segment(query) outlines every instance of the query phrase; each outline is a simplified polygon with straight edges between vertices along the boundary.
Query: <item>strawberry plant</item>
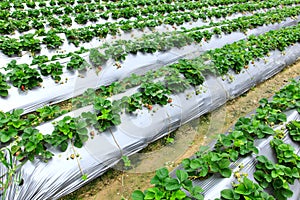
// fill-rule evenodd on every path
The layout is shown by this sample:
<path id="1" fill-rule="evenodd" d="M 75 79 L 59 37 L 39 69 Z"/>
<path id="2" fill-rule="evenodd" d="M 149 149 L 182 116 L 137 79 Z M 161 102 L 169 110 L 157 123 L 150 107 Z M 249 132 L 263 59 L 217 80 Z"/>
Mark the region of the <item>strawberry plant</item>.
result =
<path id="1" fill-rule="evenodd" d="M 254 146 L 254 142 L 249 140 L 248 139 L 241 131 L 234 130 L 234 131 L 229 133 L 228 135 L 220 134 L 218 139 L 214 147 L 215 147 L 215 151 L 220 152 L 226 152 L 230 155 L 230 159 L 233 161 L 237 160 L 239 156 L 245 156 L 250 154 L 251 153 L 258 153 L 258 149 Z"/>
<path id="2" fill-rule="evenodd" d="M 173 64 L 175 65 L 171 66 L 179 70 L 180 74 L 181 72 L 189 82 L 191 85 L 195 86 L 200 85 L 204 82 L 204 78 L 202 75 L 200 66 L 194 65 L 193 64 L 193 63 L 187 60 L 182 59 L 182 60 L 179 61 L 178 64 Z"/>
<path id="3" fill-rule="evenodd" d="M 201 147 L 199 151 L 196 154 L 196 158 L 189 159 L 185 159 L 181 162 L 185 170 L 189 175 L 189 176 L 197 178 L 202 177 L 206 177 L 211 175 L 214 173 L 220 173 L 222 176 L 227 178 L 231 176 L 231 169 L 229 168 L 230 162 L 230 156 L 227 152 L 221 153 L 211 151 L 207 151 L 207 148 L 205 148 Z"/>
<path id="4" fill-rule="evenodd" d="M 62 39 L 52 31 L 49 31 L 43 39 L 43 44 L 46 44 L 48 48 L 53 49 L 55 49 L 61 46 L 62 46 L 63 42 L 63 39 Z"/>
<path id="5" fill-rule="evenodd" d="M 0 20 L 0 33 L 3 34 L 12 34 L 16 29 L 15 25 L 10 21 L 2 20 Z"/>
<path id="6" fill-rule="evenodd" d="M 274 196 L 279 200 L 285 200 L 292 196 L 294 192 L 290 190 L 289 184 L 293 184 L 295 180 L 299 178 L 299 171 L 300 170 L 295 167 L 288 167 L 284 165 L 278 164 L 276 164 L 269 160 L 264 156 L 260 156 L 258 157 L 257 158 L 258 162 L 256 165 L 256 169 L 257 169 L 254 173 L 254 177 L 259 184 L 264 188 L 272 187 L 274 191 Z"/>
<path id="7" fill-rule="evenodd" d="M 44 122 L 55 119 L 56 118 L 68 112 L 68 110 L 65 110 L 56 105 L 52 105 L 54 106 L 45 106 L 41 108 L 39 108 L 35 111 L 38 113 L 38 117 L 39 121 Z"/>
<path id="8" fill-rule="evenodd" d="M 51 63 L 47 65 L 48 64 L 42 64 L 38 65 L 42 75 L 46 76 L 51 75 L 51 76 L 55 81 L 59 81 L 61 80 L 61 76 L 63 73 L 63 68 L 65 67 L 58 62 L 55 63 Z"/>
<path id="9" fill-rule="evenodd" d="M 280 92 L 276 93 L 274 96 L 270 105 L 272 108 L 277 109 L 283 111 L 289 109 L 299 109 L 300 107 L 300 89 L 299 85 L 300 85 L 299 81 L 292 80 L 292 82 L 280 90 Z"/>
<path id="10" fill-rule="evenodd" d="M 142 94 L 142 102 L 145 104 L 153 105 L 154 104 L 165 105 L 168 103 L 168 99 L 169 99 L 167 95 L 170 94 L 170 91 L 164 87 L 162 83 L 160 82 L 155 83 L 153 82 L 149 82 L 145 83 L 142 83 L 141 88 L 140 86 L 140 91 Z"/>
<path id="11" fill-rule="evenodd" d="M 25 19 L 14 21 L 14 25 L 18 28 L 17 29 L 20 33 L 28 31 L 32 28 L 30 25 L 30 20 L 25 18 Z"/>
<path id="12" fill-rule="evenodd" d="M 84 13 L 82 14 L 80 14 L 76 15 L 75 19 L 74 20 L 76 23 L 81 24 L 86 24 L 88 20 L 88 16 Z"/>
<path id="13" fill-rule="evenodd" d="M 295 150 L 294 147 L 292 145 L 284 143 L 281 139 L 275 138 L 270 142 L 271 148 L 272 146 L 275 150 L 277 159 L 278 159 L 278 163 L 293 168 L 295 167 L 298 168 L 298 172 L 300 173 L 300 156 L 295 153 L 294 154 Z"/>
<path id="14" fill-rule="evenodd" d="M 88 136 L 87 123 L 83 120 L 79 118 L 73 118 L 69 116 L 65 116 L 61 121 L 55 122 L 54 130 L 51 135 L 47 135 L 44 140 L 51 145 L 57 147 L 62 151 L 66 151 L 68 147 L 69 142 L 71 142 L 75 147 L 80 148 L 82 147 L 84 142 L 88 140 Z"/>
<path id="15" fill-rule="evenodd" d="M 95 98 L 96 98 L 96 94 L 94 89 L 89 88 L 89 89 L 86 90 L 82 95 L 75 98 L 72 98 L 72 104 L 75 108 L 79 108 L 89 105 L 93 103 Z"/>
<path id="16" fill-rule="evenodd" d="M 0 48 L 4 54 L 8 56 L 19 55 L 21 53 L 22 45 L 17 39 L 11 38 L 5 38 L 5 39 L 1 41 L 0 46 Z"/>
<path id="17" fill-rule="evenodd" d="M 6 81 L 6 77 L 1 73 L 0 74 L 0 97 L 7 97 L 8 95 L 8 89 L 10 89 L 10 87 L 7 83 Z"/>
<path id="18" fill-rule="evenodd" d="M 204 190 L 198 186 L 193 186 L 192 181 L 188 179 L 188 175 L 185 171 L 181 170 L 176 170 L 176 178 L 171 178 L 169 175 L 169 171 L 165 168 L 161 168 L 156 171 L 156 175 L 152 178 L 150 183 L 154 185 L 154 187 L 148 189 L 143 192 L 139 190 L 134 191 L 130 197 L 134 200 L 149 200 L 164 199 L 177 200 L 175 199 L 182 200 L 189 200 L 192 198 L 187 197 L 186 193 L 181 190 L 183 189 L 189 191 L 191 195 L 194 199 L 203 200 L 204 198 L 201 193 Z"/>
<path id="19" fill-rule="evenodd" d="M 67 65 L 67 69 L 72 70 L 85 70 L 88 65 L 88 64 L 83 58 L 78 55 L 74 54 L 71 58 Z"/>
<path id="20" fill-rule="evenodd" d="M 264 98 L 259 101 L 260 105 L 256 110 L 256 113 L 255 118 L 259 120 L 267 122 L 269 124 L 277 124 L 282 122 L 286 122 L 286 115 L 279 110 L 278 109 L 274 109 L 268 104 L 268 100 Z"/>
<path id="21" fill-rule="evenodd" d="M 33 57 L 33 59 L 31 65 L 42 64 L 49 61 L 49 58 L 45 55 L 40 55 Z"/>
<path id="22" fill-rule="evenodd" d="M 92 63 L 94 66 L 98 66 L 98 67 L 104 64 L 108 59 L 107 57 L 99 52 L 98 49 L 93 48 L 91 49 L 90 50 L 89 59 Z"/>
<path id="23" fill-rule="evenodd" d="M 290 121 L 292 122 L 288 122 L 290 123 L 286 126 L 288 130 L 288 132 L 293 141 L 299 142 L 300 140 L 300 122 L 298 121 Z"/>
<path id="24" fill-rule="evenodd" d="M 243 200 L 258 199 L 271 200 L 275 200 L 275 198 L 264 191 L 262 187 L 259 185 L 255 183 L 246 177 L 244 177 L 242 181 L 237 184 L 234 184 L 234 185 L 233 189 L 225 189 L 221 191 L 221 195 L 221 200 Z M 216 200 L 220 200 L 220 199 L 216 199 Z"/>
<path id="25" fill-rule="evenodd" d="M 49 26 L 53 28 L 57 28 L 61 26 L 61 23 L 59 19 L 52 17 L 50 17 L 48 18 Z"/>
<path id="26" fill-rule="evenodd" d="M 119 114 L 113 111 L 113 107 L 111 101 L 108 100 L 103 98 L 96 98 L 94 103 L 94 107 L 97 117 L 98 125 L 97 123 L 96 128 L 98 128 L 100 132 L 102 132 L 108 129 L 113 126 L 119 125 L 121 123 Z"/>
<path id="27" fill-rule="evenodd" d="M 23 110 L 17 109 L 11 113 L 7 112 L 7 113 L 0 112 L 0 142 L 2 143 L 6 143 L 10 141 L 19 134 L 23 130 L 28 126 L 27 122 L 22 119 L 21 120 L 21 115 L 23 112 Z"/>
<path id="28" fill-rule="evenodd" d="M 31 8 L 35 8 L 35 2 L 31 1 L 27 1 L 25 2 L 27 7 Z"/>
<path id="29" fill-rule="evenodd" d="M 27 160 L 33 161 L 35 157 L 36 157 L 44 161 L 46 161 L 52 158 L 54 154 L 46 150 L 44 138 L 45 136 L 38 131 L 38 130 L 31 127 L 24 129 L 21 139 L 17 141 L 16 145 L 13 145 L 11 149 L 13 154 L 16 155 L 17 159 L 22 161 L 23 163 L 25 159 L 29 159 Z"/>
<path id="30" fill-rule="evenodd" d="M 26 34 L 20 37 L 20 42 L 22 45 L 22 50 L 29 51 L 33 54 L 37 53 L 41 51 L 40 41 L 39 39 L 35 39 L 34 37 L 35 35 L 30 33 L 28 34 Z"/>
<path id="31" fill-rule="evenodd" d="M 122 99 L 122 101 L 125 105 L 125 111 L 129 113 L 131 113 L 139 109 L 142 109 L 142 93 L 137 92 L 137 93 L 134 94 L 129 97 L 125 96 Z"/>
<path id="32" fill-rule="evenodd" d="M 60 116 L 69 112 L 69 110 L 61 109 L 59 106 L 55 105 L 53 106 L 45 106 L 37 109 L 35 113 L 34 114 L 32 113 L 26 115 L 26 121 L 33 126 L 37 126 L 44 122 L 46 122 L 54 119 Z"/>
<path id="33" fill-rule="evenodd" d="M 169 72 L 170 73 L 165 75 L 164 80 L 166 88 L 172 92 L 173 93 L 179 93 L 184 91 L 188 88 L 190 87 L 190 82 L 182 77 L 177 69 L 174 69 L 170 68 Z"/>
<path id="34" fill-rule="evenodd" d="M 97 115 L 95 113 L 89 112 L 83 112 L 81 115 L 84 119 L 88 126 L 92 126 L 98 129 L 101 128 L 99 125 L 97 118 Z"/>
<path id="35" fill-rule="evenodd" d="M 248 140 L 252 141 L 257 138 L 259 138 L 259 139 L 267 137 L 267 136 L 275 134 L 275 131 L 270 127 L 264 123 L 259 120 L 253 119 L 254 118 L 249 118 L 241 117 L 241 119 L 240 117 L 235 125 L 235 130 L 243 132 L 243 134 L 247 139 Z"/>
<path id="36" fill-rule="evenodd" d="M 31 68 L 26 64 L 22 64 L 18 65 L 16 64 L 16 60 L 11 61 L 5 69 L 10 71 L 7 74 L 7 78 L 8 76 L 9 80 L 13 85 L 14 86 L 19 88 L 23 91 L 27 89 L 32 89 L 37 86 L 39 86 L 42 81 L 43 83 L 43 81 L 40 75 L 36 69 Z"/>

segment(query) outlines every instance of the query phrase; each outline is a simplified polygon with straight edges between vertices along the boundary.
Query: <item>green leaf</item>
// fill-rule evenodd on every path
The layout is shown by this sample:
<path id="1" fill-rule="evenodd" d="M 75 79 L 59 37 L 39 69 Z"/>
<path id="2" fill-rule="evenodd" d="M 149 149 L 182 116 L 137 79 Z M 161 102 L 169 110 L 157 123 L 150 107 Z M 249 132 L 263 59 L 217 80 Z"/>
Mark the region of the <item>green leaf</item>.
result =
<path id="1" fill-rule="evenodd" d="M 0 96 L 5 97 L 9 96 L 8 95 L 8 91 L 6 90 L 0 90 Z"/>
<path id="2" fill-rule="evenodd" d="M 180 200 L 185 198 L 186 196 L 186 195 L 183 191 L 179 190 L 177 190 L 174 194 L 173 192 L 171 199 L 172 199 L 176 200 L 174 199 L 178 200 L 176 199 Z"/>
<path id="3" fill-rule="evenodd" d="M 143 192 L 142 192 L 139 190 L 135 190 L 132 194 L 131 196 L 132 200 L 144 200 L 144 196 Z"/>
<path id="4" fill-rule="evenodd" d="M 64 141 L 60 144 L 60 148 L 62 152 L 66 151 L 68 147 L 68 142 Z"/>
<path id="5" fill-rule="evenodd" d="M 36 147 L 34 143 L 32 142 L 28 142 L 25 147 L 26 151 L 26 152 L 30 152 L 34 150 Z"/>
<path id="6" fill-rule="evenodd" d="M 85 128 L 81 128 L 83 129 L 78 129 L 77 132 L 79 135 L 87 135 L 88 134 L 88 130 Z"/>
<path id="7" fill-rule="evenodd" d="M 170 178 L 166 178 L 165 181 L 165 186 L 166 190 L 176 190 L 180 189 L 181 186 L 179 182 L 178 181 L 178 180 Z"/>
<path id="8" fill-rule="evenodd" d="M 162 169 L 158 169 L 156 172 L 157 177 L 158 175 L 158 178 L 162 180 L 169 176 L 169 171 L 165 168 L 160 168 Z"/>
<path id="9" fill-rule="evenodd" d="M 220 173 L 223 177 L 228 178 L 230 177 L 232 172 L 231 169 L 227 168 L 223 169 L 221 169 Z"/>
<path id="10" fill-rule="evenodd" d="M 197 169 L 201 167 L 201 164 L 199 160 L 195 159 L 193 160 L 191 160 L 190 165 L 191 168 L 193 169 Z"/>
<path id="11" fill-rule="evenodd" d="M 185 171 L 181 170 L 177 170 L 176 172 L 176 176 L 177 176 L 180 182 L 181 182 L 185 181 L 188 177 L 188 173 Z"/>
<path id="12" fill-rule="evenodd" d="M 86 127 L 87 125 L 88 124 L 84 121 L 79 121 L 76 125 L 77 130 L 78 129 L 82 129 Z"/>
<path id="13" fill-rule="evenodd" d="M 4 134 L 1 134 L 1 142 L 4 143 L 8 142 L 11 138 L 11 137 Z"/>
<path id="14" fill-rule="evenodd" d="M 287 189 L 282 189 L 284 190 L 280 190 L 281 194 L 285 197 L 288 198 L 293 196 L 293 192 L 291 190 Z"/>
<path id="15" fill-rule="evenodd" d="M 231 200 L 234 199 L 234 191 L 231 189 L 225 189 L 221 191 L 221 197 L 225 199 Z"/>

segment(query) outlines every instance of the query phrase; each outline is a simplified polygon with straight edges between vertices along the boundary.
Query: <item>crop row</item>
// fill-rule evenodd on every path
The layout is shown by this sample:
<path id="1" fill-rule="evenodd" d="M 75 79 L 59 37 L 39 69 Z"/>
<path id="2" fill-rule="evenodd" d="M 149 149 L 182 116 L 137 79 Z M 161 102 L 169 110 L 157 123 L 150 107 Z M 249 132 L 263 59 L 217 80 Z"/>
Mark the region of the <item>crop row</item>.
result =
<path id="1" fill-rule="evenodd" d="M 45 107 L 37 110 L 37 114 L 31 114 L 21 117 L 23 110 L 15 110 L 11 113 L 1 113 L 1 135 L 0 142 L 5 146 L 13 142 L 13 147 L 12 152 L 20 161 L 32 160 L 36 157 L 45 160 L 50 159 L 53 155 L 46 148 L 52 146 L 58 147 L 63 151 L 66 149 L 70 141 L 77 147 L 81 147 L 88 138 L 88 126 L 93 126 L 101 132 L 105 131 L 121 123 L 120 118 L 120 113 L 124 111 L 130 113 L 142 108 L 143 106 L 151 110 L 154 104 L 165 105 L 173 101 L 167 96 L 172 93 L 178 93 L 182 92 L 191 86 L 201 85 L 204 81 L 203 73 L 208 70 L 213 72 L 213 69 L 204 64 L 206 57 L 200 58 L 192 60 L 180 60 L 178 63 L 167 66 L 155 72 L 149 72 L 144 76 L 137 76 L 135 75 L 120 82 L 116 82 L 107 87 L 103 86 L 96 92 L 92 90 L 88 90 L 84 95 L 73 100 L 73 105 L 77 107 L 81 107 L 92 104 L 94 105 L 95 113 L 87 112 L 76 118 L 66 117 L 55 123 L 55 131 L 49 135 L 43 135 L 35 129 L 30 127 L 52 119 L 69 111 L 61 111 L 59 107 Z M 107 99 L 113 95 L 124 92 L 129 88 L 135 87 L 140 85 L 138 92 L 129 96 L 125 96 L 119 100 L 111 101 Z M 296 27 L 290 27 L 285 29 L 279 30 L 284 35 L 288 35 L 284 31 L 289 31 Z M 153 82 L 153 80 L 164 76 L 164 82 Z M 266 127 L 263 127 L 262 136 L 269 134 L 265 132 Z M 231 157 L 237 158 L 236 152 L 232 152 Z M 251 150 L 256 151 L 253 145 Z M 231 46 L 235 49 L 235 43 Z M 249 153 L 249 151 L 239 151 L 242 152 Z M 270 37 L 267 32 L 266 37 Z M 181 74 L 186 78 L 181 78 Z M 273 123 L 277 123 L 277 118 Z M 249 143 L 248 147 L 251 147 L 251 143 Z M 242 148 L 247 147 L 245 144 Z M 280 105 L 279 101 L 276 105 Z M 260 113 L 258 108 L 257 113 Z M 33 136 L 28 138 L 28 135 Z M 277 37 L 279 35 L 273 34 Z M 283 117 L 278 119 L 280 121 Z"/>
<path id="2" fill-rule="evenodd" d="M 185 159 L 182 162 L 183 170 L 176 170 L 176 178 L 171 178 L 166 168 L 159 169 L 151 180 L 152 187 L 147 189 L 143 192 L 139 190 L 134 191 L 131 196 L 133 200 L 156 199 L 170 199 L 170 197 L 180 199 L 190 199 L 181 189 L 189 191 L 191 196 L 196 199 L 204 199 L 202 194 L 203 190 L 198 186 L 193 187 L 192 183 L 189 179 L 206 179 L 210 177 L 214 174 L 219 174 L 225 178 L 229 178 L 233 174 L 229 164 L 235 161 L 240 157 L 245 157 L 251 154 L 258 154 L 259 150 L 254 145 L 254 140 L 268 137 L 272 135 L 275 137 L 269 144 L 274 148 L 278 163 L 274 163 L 263 156 L 256 157 L 257 161 L 254 177 L 258 184 L 247 178 L 247 174 L 241 174 L 238 170 L 234 175 L 238 179 L 238 183 L 233 185 L 233 189 L 225 189 L 221 191 L 221 199 L 226 199 L 230 200 L 237 199 L 261 199 L 274 200 L 275 198 L 264 191 L 265 188 L 272 188 L 275 197 L 279 200 L 285 200 L 293 195 L 293 191 L 290 188 L 289 184 L 293 184 L 300 176 L 300 156 L 295 153 L 295 149 L 291 145 L 283 143 L 282 139 L 284 135 L 283 131 L 275 132 L 272 127 L 286 122 L 288 117 L 282 112 L 292 109 L 296 109 L 300 115 L 300 81 L 293 80 L 292 82 L 276 93 L 270 102 L 266 99 L 261 99 L 255 114 L 250 117 L 243 117 L 239 119 L 235 125 L 233 130 L 226 135 L 222 134 L 218 137 L 217 141 L 213 148 L 205 147 L 201 147 L 194 157 Z M 292 138 L 299 135 L 299 122 L 295 121 L 291 121 L 287 126 L 288 131 Z"/>
<path id="3" fill-rule="evenodd" d="M 255 61 L 255 59 L 263 57 L 273 50 L 278 49 L 282 51 L 288 46 L 299 41 L 299 25 L 269 32 L 260 36 L 251 36 L 246 40 L 239 41 L 229 45 L 226 45 L 222 48 L 213 50 L 209 52 L 219 74 L 223 75 L 227 73 L 230 67 L 238 73 L 244 68 L 247 68 L 249 61 Z M 31 68 L 26 64 L 16 64 L 16 61 L 13 61 L 4 69 L 8 71 L 6 75 L 13 86 L 17 87 L 23 91 L 39 86 L 43 80 L 38 72 L 36 68 Z M 192 42 L 192 39 L 197 40 L 201 39 L 205 37 L 209 39 L 212 36 L 213 32 L 200 32 L 184 33 L 185 35 L 176 37 L 169 37 L 169 40 L 159 40 L 165 42 L 163 43 L 148 42 L 143 48 L 137 43 L 129 43 L 128 47 L 136 47 L 127 49 L 128 53 L 135 53 L 138 51 L 154 53 L 158 47 L 166 49 L 172 47 L 171 44 L 177 44 L 177 47 L 182 47 Z M 43 75 L 46 76 L 51 75 L 56 82 L 59 82 L 61 78 L 62 70 L 65 67 L 58 62 L 49 64 L 42 64 L 49 59 L 45 56 L 38 56 L 39 60 L 34 60 Z M 68 70 L 85 70 L 88 66 L 87 62 L 77 54 L 72 53 L 70 61 L 67 65 Z M 101 66 L 105 57 L 96 50 L 91 50 L 90 57 L 91 62 L 94 63 L 96 67 Z M 6 79 L 4 75 L 1 74 L 0 94 L 4 97 L 8 95 L 8 90 L 10 86 L 6 83 Z M 105 51 L 110 50 L 113 58 L 116 56 L 123 57 L 127 54 L 121 45 L 122 52 L 118 51 L 116 46 Z M 232 23 L 232 27 L 240 27 L 236 25 L 242 21 L 235 21 L 238 23 Z M 291 13 L 283 9 L 282 13 L 290 13 L 295 14 L 293 9 Z M 255 24 L 247 22 L 248 26 L 255 26 Z M 279 19 L 276 15 L 275 19 Z"/>
<path id="4" fill-rule="evenodd" d="M 70 143 L 76 147 L 80 148 L 92 133 L 88 131 L 87 127 L 92 126 L 101 132 L 108 130 L 112 127 L 120 124 L 120 112 L 126 112 L 131 113 L 146 106 L 151 111 L 154 104 L 165 105 L 173 101 L 167 96 L 172 93 L 179 93 L 191 86 L 201 85 L 204 80 L 203 73 L 207 70 L 212 71 L 213 69 L 206 66 L 201 58 L 190 60 L 180 60 L 178 63 L 162 68 L 154 73 L 149 72 L 145 77 L 136 76 L 134 75 L 120 83 L 116 82 L 111 85 L 106 87 L 102 86 L 96 93 L 90 89 L 84 94 L 90 98 L 81 97 L 74 100 L 74 105 L 80 107 L 88 105 L 92 103 L 95 113 L 91 112 L 82 113 L 80 117 L 74 118 L 67 116 L 61 120 L 54 123 L 54 131 L 50 134 L 44 135 L 31 126 L 36 125 L 60 116 L 69 111 L 61 111 L 59 107 L 45 107 L 33 114 L 22 116 L 22 110 L 15 110 L 11 113 L 0 113 L 0 135 L 1 147 L 11 145 L 10 151 L 13 156 L 23 164 L 28 160 L 33 160 L 36 158 L 46 161 L 52 158 L 53 154 L 47 149 L 52 146 L 58 148 L 62 151 L 65 151 Z M 125 96 L 119 100 L 111 101 L 106 98 L 124 91 L 129 88 L 140 85 L 138 92 L 129 96 Z M 288 35 L 293 30 L 299 33 L 299 26 L 291 27 L 265 34 L 265 37 L 271 39 L 272 33 L 278 38 Z M 271 110 L 270 112 L 275 120 L 270 122 L 276 123 L 285 118 L 281 115 Z M 245 147 L 251 147 L 251 150 L 244 149 L 245 154 L 255 150 L 250 141 Z M 286 105 L 281 105 L 279 100 L 276 105 L 280 105 L 280 109 L 289 106 L 294 106 L 293 101 Z M 8 160 L 6 160 L 3 152 L 1 160 L 4 166 L 7 166 Z M 153 82 L 154 79 L 164 76 L 164 82 Z M 11 63 L 11 68 L 16 69 L 16 63 Z M 228 170 L 223 175 L 228 176 Z M 257 115 L 264 119 L 264 115 Z M 232 152 L 232 159 L 236 153 Z M 263 132 L 261 134 L 268 134 L 269 132 Z M 236 48 L 234 43 L 231 48 Z M 264 109 L 261 114 L 266 114 Z M 19 68 L 26 68 L 26 65 Z M 182 73 L 185 78 L 181 78 Z M 8 148 L 3 147 L 3 151 Z M 252 40 L 256 39 L 253 35 Z M 231 54 L 230 50 L 227 54 Z M 36 79 L 32 81 L 38 82 Z M 258 38 L 263 36 L 256 36 Z"/>
<path id="5" fill-rule="evenodd" d="M 47 20 L 50 26 L 56 25 L 55 20 L 57 20 L 64 25 L 72 25 L 72 21 L 70 17 L 73 16 L 75 17 L 75 22 L 79 24 L 84 24 L 88 21 L 96 21 L 100 18 L 106 19 L 109 15 L 114 19 L 124 18 L 129 19 L 132 17 L 136 17 L 147 16 L 151 14 L 158 14 L 156 13 L 164 14 L 174 12 L 192 10 L 198 9 L 211 6 L 201 2 L 174 2 L 174 4 L 159 4 L 159 6 L 156 4 L 142 8 L 138 8 L 133 5 L 129 7 L 123 8 L 119 8 L 115 7 L 106 9 L 104 5 L 100 3 L 84 4 L 78 4 L 74 7 L 68 6 L 52 6 L 44 8 L 39 9 L 21 10 L 16 10 L 12 12 L 7 11 L 3 10 L 0 16 L 2 20 L 8 24 L 13 24 L 13 20 L 23 20 L 25 16 L 31 17 L 34 22 L 41 22 L 46 23 L 42 20 Z M 226 4 L 223 4 L 220 1 L 220 5 L 225 5 L 232 3 L 236 3 L 236 1 L 227 1 Z M 246 2 L 245 0 L 241 0 L 237 3 L 242 3 Z M 57 14 L 57 18 L 53 17 Z"/>
<path id="6" fill-rule="evenodd" d="M 188 29 L 184 29 L 184 31 L 177 31 L 149 34 L 145 35 L 137 40 L 118 40 L 110 44 L 106 43 L 97 49 L 105 54 L 101 54 L 95 49 L 90 49 L 90 61 L 96 66 L 101 66 L 107 59 L 112 58 L 117 61 L 124 60 L 128 54 L 136 54 L 137 52 L 148 53 L 153 53 L 157 51 L 165 51 L 175 47 L 179 48 L 187 45 L 193 42 L 199 43 L 202 41 L 208 41 L 214 34 L 218 35 L 222 33 L 230 33 L 236 31 L 247 31 L 245 30 L 272 23 L 278 23 L 287 18 L 288 17 L 299 16 L 299 6 L 294 7 L 277 9 L 263 13 L 259 13 L 249 16 L 245 16 L 230 20 L 225 20 L 220 22 L 212 23 L 209 25 Z M 57 57 L 49 59 L 47 56 L 35 56 L 33 60 L 33 64 L 39 64 L 47 62 L 50 60 L 55 60 Z M 211 31 L 202 31 L 200 30 L 213 27 L 218 26 Z M 58 55 L 62 58 L 67 57 L 67 53 Z"/>
<path id="7" fill-rule="evenodd" d="M 164 24 L 177 25 L 181 25 L 187 22 L 200 19 L 206 19 L 214 16 L 217 17 L 228 16 L 240 12 L 253 11 L 266 8 L 281 7 L 283 4 L 290 5 L 294 4 L 294 1 L 285 0 L 284 2 L 276 0 L 271 0 L 273 1 L 254 3 L 242 4 L 236 4 L 232 6 L 208 9 L 202 9 L 191 12 L 173 13 L 166 15 L 153 15 L 146 17 L 140 17 L 134 20 L 129 20 L 117 22 L 107 22 L 103 24 L 97 24 L 84 27 L 85 28 L 71 29 L 62 27 L 60 22 L 56 23 L 57 28 L 53 28 L 47 32 L 43 27 L 36 27 L 39 29 L 34 33 L 29 33 L 19 37 L 20 38 L 11 38 L 3 35 L 0 39 L 0 48 L 5 55 L 12 56 L 19 55 L 23 51 L 29 51 L 35 54 L 40 52 L 41 48 L 41 44 L 45 44 L 48 48 L 53 49 L 60 47 L 63 43 L 63 39 L 56 33 L 64 33 L 69 43 L 73 43 L 75 46 L 79 46 L 80 42 L 89 42 L 94 38 L 100 37 L 101 38 L 106 38 L 108 34 L 115 35 L 121 30 L 126 31 L 130 31 L 133 29 L 143 29 L 147 27 L 155 27 Z M 2 26 L 5 30 L 2 31 L 12 32 L 17 28 L 21 28 L 27 31 L 31 29 L 30 24 L 26 21 L 18 20 Z M 42 41 L 36 37 L 38 36 L 43 36 Z M 42 23 L 34 22 L 35 26 Z"/>
<path id="8" fill-rule="evenodd" d="M 174 3 L 185 2 L 186 1 L 178 0 L 174 1 L 170 0 L 130 0 L 125 2 L 113 1 L 109 2 L 101 1 L 96 1 L 92 2 L 91 0 L 62 0 L 39 1 L 35 2 L 26 0 L 25 1 L 21 1 L 2 1 L 0 5 L 1 10 L 7 10 L 9 11 L 12 7 L 16 10 L 22 9 L 26 9 L 30 10 L 38 7 L 41 8 L 59 6 L 64 8 L 64 6 L 76 7 L 78 5 L 82 5 L 85 11 L 93 11 L 99 7 L 96 6 L 102 5 L 101 9 L 105 10 L 112 9 L 116 9 L 132 7 L 141 7 L 155 5 L 160 4 L 164 5 L 165 4 L 170 4 Z M 211 1 L 205 0 L 200 3 L 209 6 L 226 5 L 232 3 L 238 3 L 247 2 L 244 0 L 217 0 Z M 193 2 L 198 2 L 196 1 L 190 1 Z"/>

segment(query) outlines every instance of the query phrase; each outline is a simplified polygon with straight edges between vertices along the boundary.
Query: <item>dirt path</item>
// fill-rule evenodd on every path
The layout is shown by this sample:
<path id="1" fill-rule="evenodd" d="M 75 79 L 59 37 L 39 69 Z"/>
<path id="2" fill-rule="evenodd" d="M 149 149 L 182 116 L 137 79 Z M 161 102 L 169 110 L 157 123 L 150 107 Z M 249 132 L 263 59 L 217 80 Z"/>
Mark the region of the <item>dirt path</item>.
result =
<path id="1" fill-rule="evenodd" d="M 130 195 L 134 190 L 139 189 L 143 190 L 150 186 L 150 180 L 154 174 L 154 169 L 159 167 L 166 166 L 171 170 L 184 158 L 189 157 L 195 153 L 201 145 L 209 144 L 214 138 L 216 134 L 223 133 L 231 127 L 239 117 L 243 116 L 252 111 L 258 106 L 258 101 L 263 97 L 268 98 L 270 97 L 292 78 L 300 76 L 300 60 L 297 63 L 285 69 L 270 79 L 252 89 L 240 97 L 226 103 L 227 104 L 211 113 L 201 117 L 185 125 L 176 131 L 174 144 L 166 144 L 166 139 L 163 139 L 150 145 L 146 150 L 143 150 L 143 154 L 138 154 L 132 158 L 134 169 L 124 172 L 114 169 L 110 170 L 100 177 L 73 193 L 63 198 L 69 200 L 73 199 L 94 200 L 112 200 L 129 199 Z"/>

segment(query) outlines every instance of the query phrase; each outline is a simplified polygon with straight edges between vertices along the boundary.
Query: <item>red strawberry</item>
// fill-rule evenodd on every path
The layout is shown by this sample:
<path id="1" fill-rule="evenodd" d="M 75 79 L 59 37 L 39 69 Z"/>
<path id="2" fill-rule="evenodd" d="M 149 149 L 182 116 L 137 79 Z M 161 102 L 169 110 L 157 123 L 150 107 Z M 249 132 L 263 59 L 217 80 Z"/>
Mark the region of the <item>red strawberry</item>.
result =
<path id="1" fill-rule="evenodd" d="M 168 101 L 168 103 L 172 103 L 172 98 L 169 98 Z"/>
<path id="2" fill-rule="evenodd" d="M 24 91 L 25 90 L 25 86 L 23 85 L 21 85 L 21 90 Z"/>

